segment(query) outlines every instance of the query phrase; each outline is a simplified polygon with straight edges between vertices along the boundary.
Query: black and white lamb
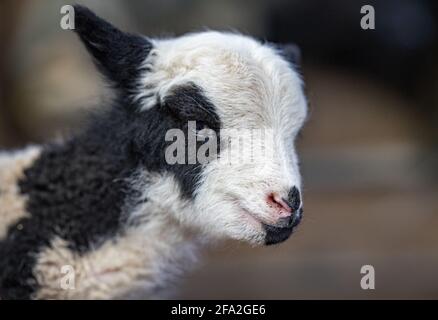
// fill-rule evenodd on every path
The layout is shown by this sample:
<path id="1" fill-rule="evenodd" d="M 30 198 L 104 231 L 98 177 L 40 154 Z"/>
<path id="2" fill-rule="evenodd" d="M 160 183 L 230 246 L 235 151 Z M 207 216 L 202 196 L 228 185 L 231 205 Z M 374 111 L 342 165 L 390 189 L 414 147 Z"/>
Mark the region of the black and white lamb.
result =
<path id="1" fill-rule="evenodd" d="M 294 141 L 306 118 L 307 104 L 301 79 L 294 65 L 278 47 L 238 34 L 209 31 L 190 34 L 172 39 L 152 39 L 120 31 L 84 7 L 75 6 L 76 32 L 115 91 L 113 103 L 102 107 L 103 111 L 89 121 L 89 125 L 80 133 L 62 142 L 0 153 L 0 299 L 95 299 L 160 297 L 163 290 L 184 270 L 195 262 L 199 248 L 228 237 L 255 245 L 274 244 L 286 240 L 301 220 L 302 206 L 300 197 L 301 183 Z M 217 134 L 218 147 L 207 156 L 216 155 L 207 162 L 169 163 L 165 150 L 173 143 L 165 135 L 176 129 L 187 134 L 207 129 Z M 241 153 L 239 162 L 220 161 L 233 153 L 232 144 L 222 144 L 224 129 L 250 129 L 266 129 L 273 139 L 263 139 L 263 145 L 271 156 L 270 160 L 243 161 L 255 154 Z M 61 284 L 68 270 L 74 271 L 74 283 L 67 288 Z M 202 148 L 201 140 L 196 140 L 195 153 Z M 260 143 L 262 138 L 255 135 L 252 140 Z M 190 128 L 190 121 L 196 121 L 195 129 Z"/>

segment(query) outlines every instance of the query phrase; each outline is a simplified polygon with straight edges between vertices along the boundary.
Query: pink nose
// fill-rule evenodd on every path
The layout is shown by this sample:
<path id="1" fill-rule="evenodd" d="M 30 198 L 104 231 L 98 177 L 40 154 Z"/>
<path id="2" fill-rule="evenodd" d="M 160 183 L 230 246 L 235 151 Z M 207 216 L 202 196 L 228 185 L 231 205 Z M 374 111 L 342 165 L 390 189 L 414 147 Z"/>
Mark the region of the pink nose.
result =
<path id="1" fill-rule="evenodd" d="M 267 201 L 269 206 L 279 211 L 278 212 L 279 217 L 286 217 L 290 216 L 293 210 L 292 209 L 279 195 L 275 193 L 272 193 L 268 195 L 268 197 Z"/>

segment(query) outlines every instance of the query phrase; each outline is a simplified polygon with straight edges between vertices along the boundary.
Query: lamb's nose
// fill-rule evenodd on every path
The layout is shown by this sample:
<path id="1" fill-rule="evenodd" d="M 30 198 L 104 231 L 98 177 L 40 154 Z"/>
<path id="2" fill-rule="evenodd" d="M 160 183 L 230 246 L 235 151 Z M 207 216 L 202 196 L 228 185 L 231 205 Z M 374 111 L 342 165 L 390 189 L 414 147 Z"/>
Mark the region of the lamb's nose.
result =
<path id="1" fill-rule="evenodd" d="M 278 213 L 280 218 L 288 218 L 292 219 L 295 216 L 297 216 L 301 203 L 300 193 L 296 187 L 293 187 L 289 192 L 287 198 L 283 198 L 276 193 L 271 193 L 268 199 L 268 203 L 275 208 L 278 208 Z"/>
<path id="2" fill-rule="evenodd" d="M 297 226 L 300 222 L 302 218 L 303 209 L 301 207 L 301 198 L 299 190 L 295 187 L 292 187 L 288 194 L 287 199 L 281 197 L 277 194 L 273 193 L 269 196 L 268 203 L 275 208 L 277 208 L 277 215 L 279 219 L 277 225 L 283 227 L 291 228 Z"/>
<path id="3" fill-rule="evenodd" d="M 268 204 L 275 209 L 277 213 L 280 218 L 288 217 L 292 214 L 292 209 L 289 205 L 286 200 L 285 200 L 276 193 L 273 193 L 269 195 L 268 200 Z"/>

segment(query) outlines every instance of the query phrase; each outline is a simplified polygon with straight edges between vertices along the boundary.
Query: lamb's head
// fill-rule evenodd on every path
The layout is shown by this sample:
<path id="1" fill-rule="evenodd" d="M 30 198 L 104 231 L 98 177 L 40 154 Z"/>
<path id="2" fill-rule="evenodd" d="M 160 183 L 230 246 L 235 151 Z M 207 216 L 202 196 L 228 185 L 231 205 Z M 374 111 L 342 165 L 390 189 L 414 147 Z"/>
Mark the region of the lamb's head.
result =
<path id="1" fill-rule="evenodd" d="M 82 7 L 76 7 L 76 29 L 102 71 L 112 81 L 130 110 L 132 145 L 145 170 L 167 177 L 167 185 L 154 186 L 145 184 L 145 188 L 150 188 L 149 196 L 156 199 L 160 206 L 169 206 L 171 214 L 182 224 L 193 227 L 209 236 L 243 240 L 255 244 L 273 244 L 287 239 L 301 219 L 302 212 L 300 175 L 294 141 L 306 118 L 307 106 L 300 78 L 294 66 L 282 50 L 242 35 L 208 31 L 188 35 L 173 39 L 150 39 L 121 32 Z"/>

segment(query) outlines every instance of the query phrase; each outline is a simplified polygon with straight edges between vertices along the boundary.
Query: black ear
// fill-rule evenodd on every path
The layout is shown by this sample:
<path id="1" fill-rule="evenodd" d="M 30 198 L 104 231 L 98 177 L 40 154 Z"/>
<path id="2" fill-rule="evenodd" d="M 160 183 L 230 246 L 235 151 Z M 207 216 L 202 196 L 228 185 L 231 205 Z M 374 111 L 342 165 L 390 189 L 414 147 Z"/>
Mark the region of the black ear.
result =
<path id="1" fill-rule="evenodd" d="M 95 62 L 99 69 L 116 87 L 128 90 L 134 90 L 136 82 L 142 70 L 142 64 L 147 57 L 153 45 L 144 37 L 137 35 L 126 33 L 121 31 L 106 21 L 95 15 L 92 11 L 85 7 L 79 5 L 75 5 L 75 31 L 79 36 L 87 49 L 93 57 Z"/>
<path id="2" fill-rule="evenodd" d="M 291 44 L 278 45 L 282 53 L 285 58 L 296 66 L 300 66 L 301 64 L 301 51 L 299 47 L 297 45 L 290 43 Z"/>

